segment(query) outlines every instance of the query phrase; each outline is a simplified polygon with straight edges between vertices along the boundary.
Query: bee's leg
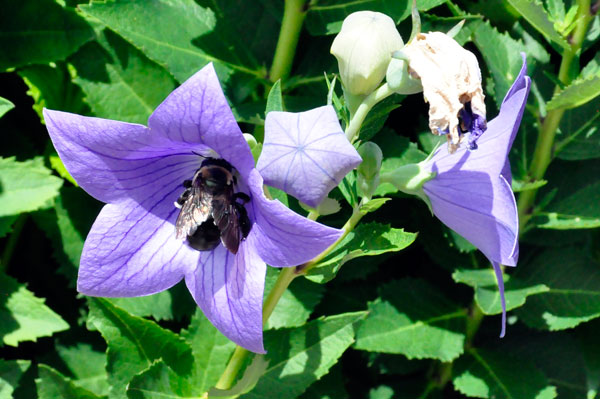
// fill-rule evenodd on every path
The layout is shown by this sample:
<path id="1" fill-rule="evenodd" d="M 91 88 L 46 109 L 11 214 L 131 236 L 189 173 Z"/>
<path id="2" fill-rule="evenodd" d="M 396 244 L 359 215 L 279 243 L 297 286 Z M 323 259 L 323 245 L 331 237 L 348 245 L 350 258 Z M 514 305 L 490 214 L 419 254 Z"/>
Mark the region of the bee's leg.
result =
<path id="1" fill-rule="evenodd" d="M 186 188 L 190 188 L 192 185 L 192 180 L 190 179 L 188 179 L 183 181 L 183 187 Z"/>
<path id="2" fill-rule="evenodd" d="M 243 201 L 243 203 L 246 203 L 250 201 L 251 199 L 248 195 L 242 192 L 238 192 L 233 194 L 233 199 L 235 200 L 239 199 Z"/>
<path id="3" fill-rule="evenodd" d="M 191 191 L 188 187 L 179 197 L 174 204 L 177 208 L 181 209 L 181 208 L 187 199 L 189 198 Z"/>
<path id="4" fill-rule="evenodd" d="M 245 240 L 249 233 L 252 227 L 252 224 L 249 218 L 246 210 L 242 204 L 235 202 L 234 205 L 237 211 L 240 230 L 242 234 L 242 240 Z"/>

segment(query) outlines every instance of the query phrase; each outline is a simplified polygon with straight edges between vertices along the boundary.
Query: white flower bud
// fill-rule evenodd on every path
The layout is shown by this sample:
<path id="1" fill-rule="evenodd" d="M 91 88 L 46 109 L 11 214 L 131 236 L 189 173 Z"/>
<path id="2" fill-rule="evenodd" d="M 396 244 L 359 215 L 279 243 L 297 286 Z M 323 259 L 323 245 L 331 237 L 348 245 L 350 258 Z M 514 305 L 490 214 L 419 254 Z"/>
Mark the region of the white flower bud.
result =
<path id="1" fill-rule="evenodd" d="M 340 74 L 345 90 L 351 95 L 367 95 L 374 91 L 382 81 L 384 77 L 393 52 L 399 50 L 403 47 L 403 41 L 396 28 L 394 21 L 389 17 L 381 13 L 368 11 L 360 11 L 349 15 L 343 22 L 341 30 L 334 40 L 330 52 L 337 58 Z"/>
<path id="2" fill-rule="evenodd" d="M 412 77 L 420 78 L 423 89 L 425 101 L 430 103 L 429 114 L 429 127 L 433 134 L 448 134 L 448 142 L 450 153 L 457 149 L 462 137 L 459 128 L 459 113 L 468 109 L 469 118 L 479 123 L 477 134 L 481 134 L 485 127 L 486 111 L 481 79 L 481 73 L 475 55 L 462 47 L 452 38 L 442 32 L 419 33 L 410 44 L 404 47 L 402 51 L 409 59 L 408 71 Z M 467 125 L 463 130 L 471 130 Z M 465 107 L 468 102 L 471 107 Z"/>

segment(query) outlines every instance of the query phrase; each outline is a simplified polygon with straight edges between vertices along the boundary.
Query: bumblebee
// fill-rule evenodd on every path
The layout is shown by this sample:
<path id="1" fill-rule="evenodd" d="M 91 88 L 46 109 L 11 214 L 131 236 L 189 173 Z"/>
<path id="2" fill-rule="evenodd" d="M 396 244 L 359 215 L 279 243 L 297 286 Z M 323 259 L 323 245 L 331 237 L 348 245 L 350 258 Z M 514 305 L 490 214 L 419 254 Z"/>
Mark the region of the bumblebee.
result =
<path id="1" fill-rule="evenodd" d="M 183 182 L 184 191 L 174 205 L 181 209 L 175 224 L 176 238 L 181 239 L 186 238 L 190 247 L 200 251 L 213 250 L 221 241 L 227 249 L 234 254 L 238 253 L 240 242 L 247 237 L 251 229 L 251 222 L 245 209 L 244 204 L 250 201 L 250 197 L 244 193 L 240 192 L 235 193 L 234 188 L 237 183 L 231 164 L 223 159 L 211 158 L 206 158 L 191 180 L 187 180 Z"/>

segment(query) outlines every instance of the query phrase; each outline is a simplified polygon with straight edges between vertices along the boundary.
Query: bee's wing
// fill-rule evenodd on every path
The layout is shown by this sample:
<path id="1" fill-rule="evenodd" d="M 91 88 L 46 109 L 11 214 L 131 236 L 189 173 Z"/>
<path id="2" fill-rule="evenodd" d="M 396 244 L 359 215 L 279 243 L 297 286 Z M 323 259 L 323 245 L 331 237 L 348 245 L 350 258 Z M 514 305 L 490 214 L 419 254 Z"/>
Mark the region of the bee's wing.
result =
<path id="1" fill-rule="evenodd" d="M 240 223 L 239 214 L 230 196 L 225 195 L 225 196 L 214 197 L 212 201 L 212 213 L 215 224 L 219 228 L 222 243 L 228 250 L 234 254 L 238 252 L 240 242 L 242 239 L 242 233 L 240 229 Z"/>
<path id="2" fill-rule="evenodd" d="M 176 229 L 176 238 L 180 239 L 192 234 L 196 231 L 197 227 L 207 220 L 211 212 L 211 202 L 209 196 L 203 194 L 201 189 L 192 186 L 190 194 L 182 206 L 175 225 Z"/>

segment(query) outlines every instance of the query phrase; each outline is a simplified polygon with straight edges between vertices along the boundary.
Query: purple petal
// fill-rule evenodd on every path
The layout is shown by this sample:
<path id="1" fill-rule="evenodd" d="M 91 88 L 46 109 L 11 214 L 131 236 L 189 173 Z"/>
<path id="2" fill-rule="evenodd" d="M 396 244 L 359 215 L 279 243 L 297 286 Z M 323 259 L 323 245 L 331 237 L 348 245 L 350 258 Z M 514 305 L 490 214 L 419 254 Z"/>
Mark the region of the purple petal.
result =
<path id="1" fill-rule="evenodd" d="M 212 63 L 208 65 L 195 74 L 169 95 L 156 109 L 149 119 L 148 124 L 154 134 L 164 137 L 170 142 L 190 144 L 202 143 L 217 152 L 219 156 L 227 160 L 244 176 L 254 167 L 254 161 L 248 145 L 241 132 L 224 95 Z"/>
<path id="2" fill-rule="evenodd" d="M 117 204 L 108 204 L 101 211 L 87 237 L 81 257 L 78 280 L 78 291 L 86 295 L 112 297 L 128 297 L 152 294 L 167 289 L 181 280 L 186 272 L 198 263 L 199 253 L 191 249 L 182 241 L 175 238 L 174 221 L 177 216 L 178 209 L 173 206 L 173 196 L 177 196 L 180 189 L 180 184 L 173 184 L 158 191 L 139 204 L 133 200 L 124 200 Z"/>
<path id="3" fill-rule="evenodd" d="M 295 213 L 276 200 L 268 200 L 263 193 L 263 179 L 255 168 L 249 175 L 248 183 L 252 196 L 251 211 L 256 221 L 246 241 L 250 245 L 255 247 L 260 257 L 269 265 L 278 267 L 299 265 L 312 259 L 333 244 L 342 235 L 342 230 L 335 229 L 310 220 Z"/>
<path id="4" fill-rule="evenodd" d="M 504 284 L 502 270 L 500 264 L 496 262 L 492 262 L 499 290 L 500 297 L 501 301 L 502 312 L 501 331 L 500 336 L 501 338 L 505 336 L 506 328 L 506 306 L 504 288 Z"/>
<path id="5" fill-rule="evenodd" d="M 266 269 L 266 265 L 260 258 L 253 247 L 248 241 L 243 241 L 236 256 L 220 245 L 212 251 L 200 252 L 201 258 L 197 268 L 186 275 L 186 283 L 195 300 L 209 320 L 226 336 L 240 346 L 257 353 L 265 353 L 262 340 L 262 303 Z"/>
<path id="6" fill-rule="evenodd" d="M 437 175 L 434 179 L 427 182 L 423 187 L 425 192 L 430 199 L 434 214 L 445 224 L 460 234 L 483 252 L 491 261 L 513 266 L 516 265 L 518 246 L 518 217 L 515 199 L 511 189 L 506 180 L 501 176 L 493 177 L 484 172 L 479 172 L 458 170 Z"/>
<path id="7" fill-rule="evenodd" d="M 513 84 L 501 107 L 499 115 L 488 123 L 486 132 L 477 140 L 478 150 L 470 151 L 462 147 L 450 155 L 446 147 L 440 147 L 428 163 L 435 164 L 438 173 L 443 173 L 449 170 L 454 170 L 458 167 L 466 171 L 485 171 L 491 175 L 501 174 L 506 177 L 510 178 L 510 167 L 507 163 L 507 157 L 520 124 L 530 88 L 530 80 L 528 76 L 524 75 L 526 71 L 526 64 L 524 63 L 521 72 Z"/>
<path id="8" fill-rule="evenodd" d="M 268 185 L 282 189 L 312 207 L 316 207 L 334 187 L 338 185 L 345 175 L 360 163 L 361 159 L 354 147 L 347 140 L 340 125 L 333 106 L 324 106 L 309 111 L 300 113 L 278 112 L 270 112 L 267 116 L 265 124 L 265 139 L 262 152 L 257 164 L 257 167 Z"/>
<path id="9" fill-rule="evenodd" d="M 54 145 L 69 172 L 83 189 L 98 200 L 108 203 L 112 203 L 125 198 L 134 198 L 141 201 L 162 185 L 168 184 L 173 181 L 181 182 L 189 178 L 200 165 L 201 159 L 192 153 L 193 149 L 202 150 L 202 146 L 186 147 L 179 143 L 166 142 L 163 138 L 152 136 L 149 129 L 141 125 L 83 116 L 44 109 L 44 115 L 46 124 Z"/>

